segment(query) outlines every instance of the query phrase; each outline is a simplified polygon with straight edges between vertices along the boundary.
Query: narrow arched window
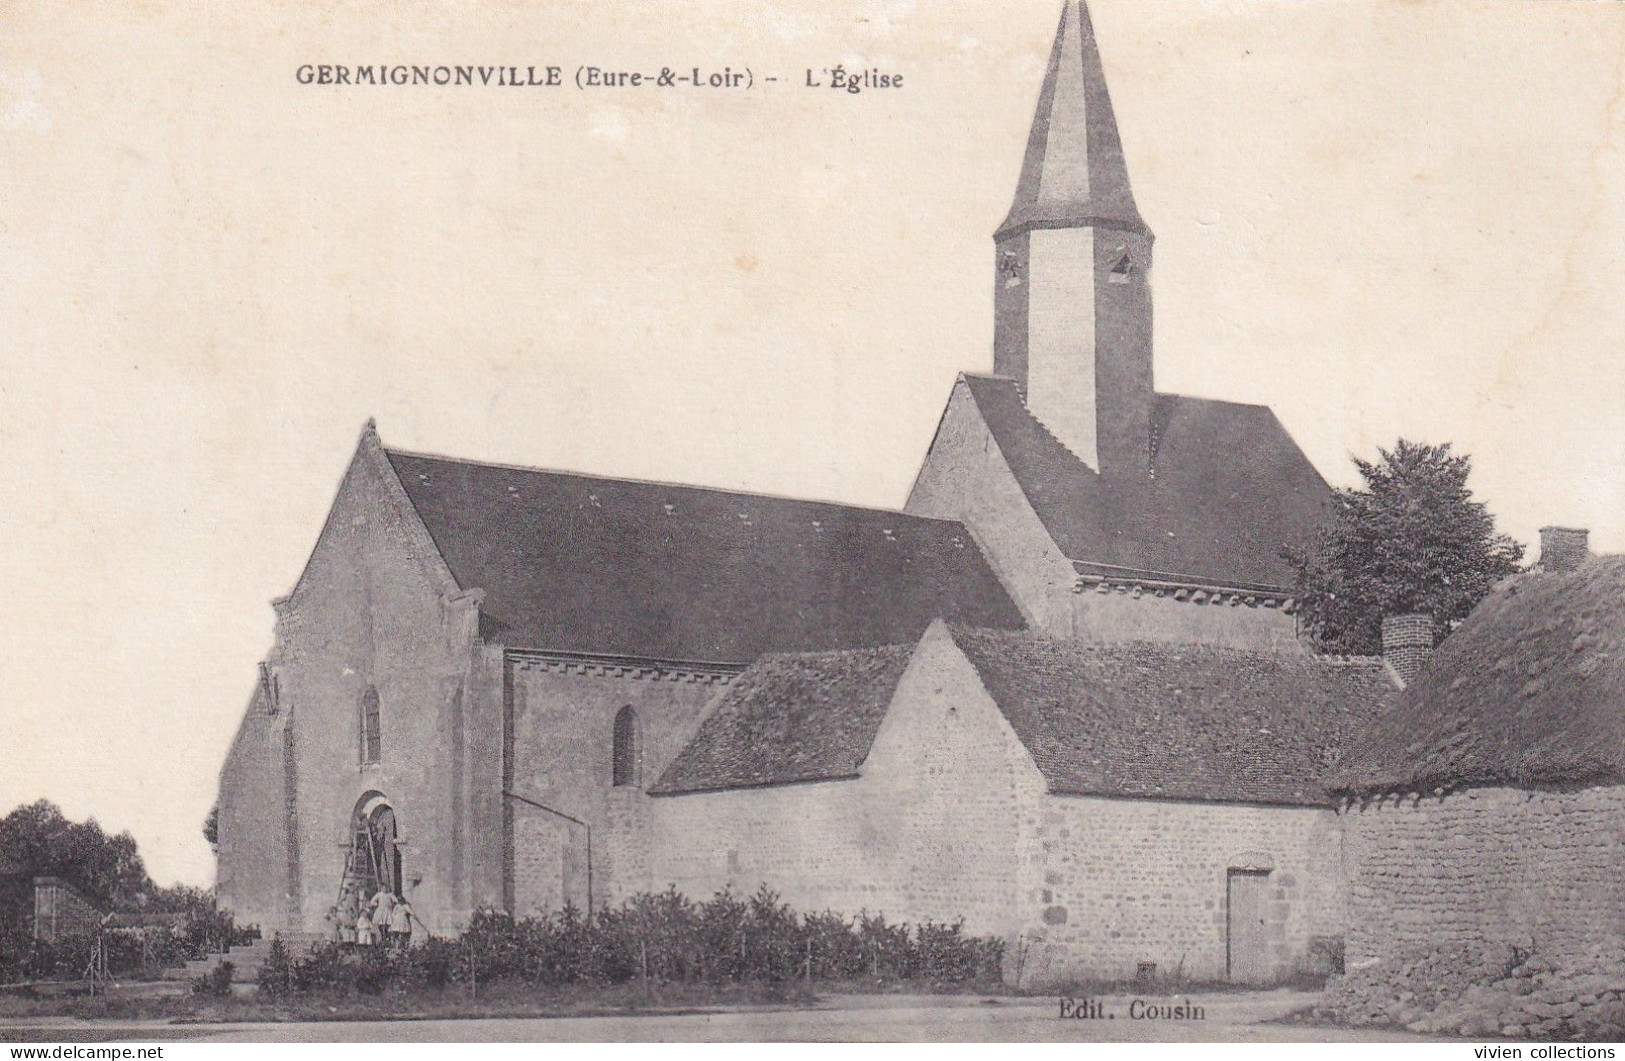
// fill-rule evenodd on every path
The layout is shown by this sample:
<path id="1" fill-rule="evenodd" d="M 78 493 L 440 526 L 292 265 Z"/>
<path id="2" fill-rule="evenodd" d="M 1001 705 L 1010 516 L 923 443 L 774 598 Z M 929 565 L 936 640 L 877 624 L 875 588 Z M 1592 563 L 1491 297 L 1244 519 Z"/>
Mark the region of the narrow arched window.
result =
<path id="1" fill-rule="evenodd" d="M 363 695 L 360 713 L 360 755 L 362 765 L 378 764 L 381 760 L 381 716 L 379 695 L 374 687 L 369 686 Z"/>
<path id="2" fill-rule="evenodd" d="M 612 747 L 612 784 L 617 787 L 637 785 L 638 780 L 639 752 L 636 714 L 631 706 L 624 706 L 617 714 L 614 721 Z"/>

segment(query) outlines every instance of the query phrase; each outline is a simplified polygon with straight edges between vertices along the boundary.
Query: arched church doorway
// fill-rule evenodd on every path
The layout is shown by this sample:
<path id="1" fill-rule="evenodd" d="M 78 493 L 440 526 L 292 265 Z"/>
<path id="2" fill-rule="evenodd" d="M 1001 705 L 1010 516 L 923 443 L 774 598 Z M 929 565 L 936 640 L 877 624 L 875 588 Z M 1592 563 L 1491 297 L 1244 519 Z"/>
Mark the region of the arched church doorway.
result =
<path id="1" fill-rule="evenodd" d="M 364 898 L 385 890 L 398 897 L 403 895 L 403 870 L 401 849 L 398 843 L 398 826 L 394 808 L 382 794 L 374 792 L 361 797 L 352 815 L 350 826 L 350 841 L 344 877 L 343 889 Z"/>

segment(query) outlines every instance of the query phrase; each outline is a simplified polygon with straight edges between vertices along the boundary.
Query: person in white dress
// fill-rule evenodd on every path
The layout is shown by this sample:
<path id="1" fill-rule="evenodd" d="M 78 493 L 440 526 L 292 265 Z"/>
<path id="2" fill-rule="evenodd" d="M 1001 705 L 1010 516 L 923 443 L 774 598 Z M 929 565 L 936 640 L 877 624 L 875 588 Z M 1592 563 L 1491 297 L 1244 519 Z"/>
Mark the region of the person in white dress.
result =
<path id="1" fill-rule="evenodd" d="M 390 940 L 390 935 L 392 928 L 392 916 L 397 900 L 393 893 L 386 888 L 381 890 L 375 895 L 371 914 L 371 918 L 380 942 L 387 944 Z"/>
<path id="2" fill-rule="evenodd" d="M 394 942 L 404 947 L 410 945 L 412 934 L 412 924 L 414 917 L 409 900 L 403 897 L 396 901 L 390 916 L 390 933 Z"/>

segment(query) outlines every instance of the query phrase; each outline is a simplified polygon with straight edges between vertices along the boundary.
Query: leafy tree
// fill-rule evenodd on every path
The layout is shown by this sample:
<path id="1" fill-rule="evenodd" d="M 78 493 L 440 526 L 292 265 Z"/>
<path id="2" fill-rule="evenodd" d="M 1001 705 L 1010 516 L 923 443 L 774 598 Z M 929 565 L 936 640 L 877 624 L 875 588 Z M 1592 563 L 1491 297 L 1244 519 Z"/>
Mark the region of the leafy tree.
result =
<path id="1" fill-rule="evenodd" d="M 155 889 L 138 852 L 136 842 L 128 832 L 109 837 L 94 819 L 81 823 L 68 820 L 56 805 L 44 799 L 19 807 L 0 820 L 0 853 L 25 876 L 54 875 L 72 882 L 93 899 L 125 905 L 143 905 Z"/>
<path id="2" fill-rule="evenodd" d="M 1425 613 L 1432 616 L 1440 636 L 1447 635 L 1500 580 L 1519 571 L 1524 547 L 1495 528 L 1493 517 L 1468 487 L 1471 457 L 1452 454 L 1451 444 L 1427 445 L 1400 439 L 1392 450 L 1379 449 L 1378 461 L 1354 460 L 1364 486 L 1336 491 L 1334 509 L 1309 550 L 1286 553 L 1296 570 L 1296 591 L 1307 628 L 1323 651 L 1373 655 L 1381 650 L 1381 619 L 1386 615 Z"/>
<path id="3" fill-rule="evenodd" d="M 218 825 L 219 807 L 217 802 L 209 810 L 202 827 L 202 834 L 212 848 L 216 848 L 218 844 Z"/>

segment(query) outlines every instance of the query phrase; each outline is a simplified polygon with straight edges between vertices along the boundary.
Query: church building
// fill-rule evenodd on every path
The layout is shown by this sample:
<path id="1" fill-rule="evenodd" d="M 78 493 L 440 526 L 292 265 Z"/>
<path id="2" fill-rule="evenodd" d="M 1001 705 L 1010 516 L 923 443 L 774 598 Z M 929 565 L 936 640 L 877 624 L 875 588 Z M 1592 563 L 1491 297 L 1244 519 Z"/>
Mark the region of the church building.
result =
<path id="1" fill-rule="evenodd" d="M 1146 962 L 1200 976 L 1267 981 L 1296 970 L 1345 929 L 1336 811 L 1317 779 L 1398 687 L 1383 661 L 1319 659 L 1299 640 L 1283 547 L 1307 541 L 1331 498 L 1326 484 L 1268 408 L 1157 392 L 1152 376 L 1152 235 L 1135 202 L 1089 15 L 1081 0 L 1065 3 L 1010 213 L 994 235 L 993 373 L 959 375 L 905 508 L 895 511 L 501 465 L 393 450 L 367 424 L 305 570 L 276 608 L 276 633 L 220 777 L 218 897 L 241 921 L 279 932 L 316 932 L 344 889 L 406 895 L 431 931 L 453 933 L 482 907 L 525 915 L 611 904 L 641 890 L 773 887 L 797 907 L 948 920 L 1005 937 L 1027 980 L 1131 974 Z"/>

